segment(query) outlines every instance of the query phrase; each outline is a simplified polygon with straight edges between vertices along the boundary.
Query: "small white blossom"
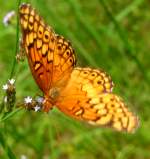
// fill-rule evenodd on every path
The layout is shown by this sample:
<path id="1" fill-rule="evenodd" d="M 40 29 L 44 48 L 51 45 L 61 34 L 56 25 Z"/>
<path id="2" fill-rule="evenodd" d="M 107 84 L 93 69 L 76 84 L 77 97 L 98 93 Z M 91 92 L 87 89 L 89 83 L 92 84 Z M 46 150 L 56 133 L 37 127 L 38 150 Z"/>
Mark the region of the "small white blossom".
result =
<path id="1" fill-rule="evenodd" d="M 6 84 L 2 86 L 4 87 L 1 89 L 6 90 L 8 89 L 8 85 Z"/>
<path id="2" fill-rule="evenodd" d="M 4 97 L 4 102 L 7 103 L 8 99 L 7 100 L 7 96 Z"/>
<path id="3" fill-rule="evenodd" d="M 9 26 L 8 25 L 11 19 L 15 14 L 15 11 L 11 11 L 9 12 L 4 16 L 3 21 L 3 23 L 5 26 Z"/>
<path id="4" fill-rule="evenodd" d="M 27 156 L 23 155 L 21 155 L 20 159 L 27 159 Z"/>
<path id="5" fill-rule="evenodd" d="M 15 79 L 12 79 L 8 80 L 11 85 L 13 85 L 15 83 Z"/>
<path id="6" fill-rule="evenodd" d="M 35 112 L 39 111 L 41 108 L 40 106 L 36 105 L 34 108 Z"/>
<path id="7" fill-rule="evenodd" d="M 25 104 L 30 104 L 32 102 L 32 98 L 29 96 L 25 98 L 24 99 Z"/>
<path id="8" fill-rule="evenodd" d="M 44 100 L 44 98 L 42 97 L 37 97 L 36 100 L 39 104 L 42 104 Z"/>

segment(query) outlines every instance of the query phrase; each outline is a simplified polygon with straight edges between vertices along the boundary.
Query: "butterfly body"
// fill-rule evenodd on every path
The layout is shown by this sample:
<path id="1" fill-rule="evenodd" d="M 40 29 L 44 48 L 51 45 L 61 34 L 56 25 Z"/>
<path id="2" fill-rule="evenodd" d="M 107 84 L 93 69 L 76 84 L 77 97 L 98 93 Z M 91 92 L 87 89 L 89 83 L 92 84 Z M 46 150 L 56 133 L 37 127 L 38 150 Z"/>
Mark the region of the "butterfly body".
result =
<path id="1" fill-rule="evenodd" d="M 19 11 L 20 17 L 20 23 L 22 31 L 23 39 L 23 47 L 25 48 L 28 61 L 32 74 L 37 84 L 43 93 L 44 95 L 43 107 L 43 111 L 48 112 L 54 105 L 60 110 L 66 114 L 78 120 L 86 121 L 91 124 L 111 127 L 119 131 L 133 132 L 138 125 L 138 119 L 133 113 L 129 111 L 126 105 L 121 98 L 111 92 L 114 85 L 110 77 L 107 73 L 100 69 L 83 68 L 79 67 L 75 67 L 76 63 L 76 58 L 71 43 L 63 37 L 55 34 L 52 28 L 48 26 L 31 5 L 27 4 L 22 4 Z"/>

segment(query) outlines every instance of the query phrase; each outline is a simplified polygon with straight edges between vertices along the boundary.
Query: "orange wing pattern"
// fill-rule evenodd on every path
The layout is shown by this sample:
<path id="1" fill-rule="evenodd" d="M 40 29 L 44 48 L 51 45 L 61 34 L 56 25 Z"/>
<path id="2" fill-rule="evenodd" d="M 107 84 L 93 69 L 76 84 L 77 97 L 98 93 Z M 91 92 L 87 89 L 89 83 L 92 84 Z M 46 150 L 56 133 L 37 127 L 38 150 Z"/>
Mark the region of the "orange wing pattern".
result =
<path id="1" fill-rule="evenodd" d="M 27 56 L 31 71 L 35 80 L 40 88 L 44 94 L 43 111 L 47 112 L 55 105 L 63 112 L 68 115 L 76 119 L 86 121 L 91 124 L 103 126 L 108 126 L 120 131 L 133 132 L 138 125 L 138 119 L 133 113 L 129 111 L 126 105 L 121 98 L 116 95 L 112 93 L 113 83 L 109 75 L 107 75 L 104 71 L 96 69 L 86 68 L 74 68 L 76 61 L 73 48 L 70 43 L 61 36 L 55 34 L 51 27 L 47 26 L 40 16 L 36 12 L 30 5 L 26 4 L 22 4 L 20 8 L 20 22 L 23 34 L 23 45 L 26 51 Z"/>
<path id="2" fill-rule="evenodd" d="M 43 20 L 29 4 L 22 4 L 20 7 L 20 22 L 22 30 L 23 36 L 23 45 L 26 51 L 27 56 L 31 71 L 35 80 L 40 88 L 44 93 L 48 95 L 49 93 L 50 88 L 55 87 L 63 87 L 68 79 L 76 62 L 75 58 L 74 51 L 70 43 L 61 36 L 56 35 L 52 29 L 52 28 L 45 24 Z"/>
<path id="3" fill-rule="evenodd" d="M 121 98 L 116 95 L 111 93 L 112 85 L 112 83 L 110 77 L 106 75 L 103 71 L 87 68 L 75 68 L 72 73 L 69 81 L 65 89 L 63 90 L 58 98 L 56 105 L 61 111 L 74 118 L 79 120 L 83 120 L 89 122 L 87 123 L 98 125 L 111 127 L 119 131 L 122 131 L 133 132 L 135 128 L 136 128 L 138 124 L 138 120 L 136 116 L 131 112 L 127 109 L 127 107 L 124 103 Z"/>

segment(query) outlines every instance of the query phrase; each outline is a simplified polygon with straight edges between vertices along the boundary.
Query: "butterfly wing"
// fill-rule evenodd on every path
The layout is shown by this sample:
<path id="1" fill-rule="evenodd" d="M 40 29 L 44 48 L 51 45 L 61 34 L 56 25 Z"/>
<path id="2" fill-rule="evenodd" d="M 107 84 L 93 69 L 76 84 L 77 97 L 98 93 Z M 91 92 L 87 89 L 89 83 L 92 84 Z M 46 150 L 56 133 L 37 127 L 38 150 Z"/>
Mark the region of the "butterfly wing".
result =
<path id="1" fill-rule="evenodd" d="M 67 82 L 69 78 L 76 61 L 75 58 L 74 51 L 72 48 L 71 44 L 61 36 L 55 34 L 51 27 L 45 24 L 43 20 L 29 4 L 22 4 L 19 11 L 20 17 L 20 24 L 22 29 L 23 37 L 23 45 L 25 49 L 28 60 L 32 74 L 36 82 L 40 88 L 44 93 L 44 94 L 48 94 L 51 87 L 60 87 L 58 88 L 64 87 Z"/>
<path id="2" fill-rule="evenodd" d="M 136 116 L 131 112 L 128 109 L 126 105 L 122 100 L 121 98 L 116 95 L 111 93 L 112 88 L 113 84 L 109 76 L 104 72 L 99 70 L 95 70 L 88 68 L 75 68 L 72 73 L 69 81 L 68 84 L 65 89 L 61 92 L 60 96 L 57 101 L 56 104 L 59 109 L 66 114 L 76 119 L 86 121 L 89 123 L 96 125 L 107 126 L 111 127 L 119 131 L 123 131 L 132 132 L 136 128 L 138 124 L 138 120 Z"/>

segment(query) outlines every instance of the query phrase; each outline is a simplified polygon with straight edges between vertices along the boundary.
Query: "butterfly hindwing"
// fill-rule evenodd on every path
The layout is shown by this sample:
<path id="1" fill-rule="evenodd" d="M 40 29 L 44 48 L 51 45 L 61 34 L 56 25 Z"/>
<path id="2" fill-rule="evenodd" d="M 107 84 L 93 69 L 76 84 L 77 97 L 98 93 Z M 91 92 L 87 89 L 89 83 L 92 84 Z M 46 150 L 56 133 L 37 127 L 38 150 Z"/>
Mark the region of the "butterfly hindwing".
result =
<path id="1" fill-rule="evenodd" d="M 133 132 L 135 128 L 136 128 L 138 124 L 138 120 L 136 116 L 131 112 L 128 109 L 126 105 L 122 100 L 121 98 L 111 92 L 113 84 L 109 76 L 103 71 L 87 68 L 75 68 L 72 73 L 69 81 L 67 86 L 62 92 L 60 95 L 56 104 L 59 109 L 63 112 L 72 117 L 76 119 L 85 121 L 91 124 L 103 126 L 108 126 L 113 128 L 119 131 Z"/>

